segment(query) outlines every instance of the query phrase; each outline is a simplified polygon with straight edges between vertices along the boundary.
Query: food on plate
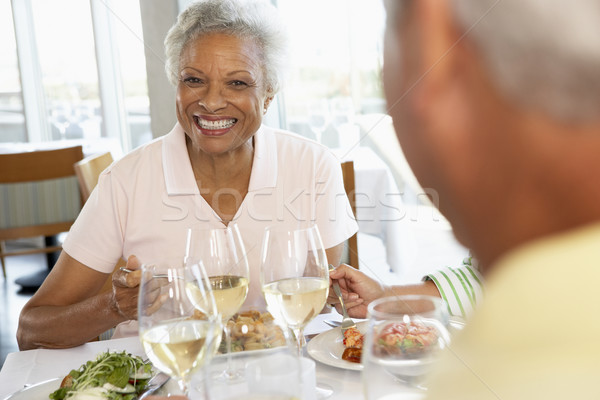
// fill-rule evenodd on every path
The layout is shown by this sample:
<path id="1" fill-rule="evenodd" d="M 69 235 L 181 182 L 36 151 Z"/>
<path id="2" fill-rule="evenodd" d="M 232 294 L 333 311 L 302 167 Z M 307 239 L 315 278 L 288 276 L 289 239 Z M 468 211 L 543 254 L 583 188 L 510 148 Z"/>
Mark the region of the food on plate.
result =
<path id="1" fill-rule="evenodd" d="M 262 312 L 255 310 L 250 310 L 235 314 L 227 323 L 231 333 L 231 346 L 232 352 L 236 352 L 267 349 L 282 346 L 286 344 L 283 332 L 279 326 L 275 324 L 273 317 L 269 312 Z M 224 334 L 219 346 L 219 353 L 226 353 L 226 348 L 225 337 Z M 199 311 L 195 311 L 193 318 L 202 319 L 206 317 Z"/>
<path id="2" fill-rule="evenodd" d="M 386 325 L 380 332 L 374 342 L 373 348 L 374 354 L 380 357 L 404 355 L 407 358 L 415 358 L 420 356 L 438 341 L 438 333 L 435 327 L 416 321 L 411 321 L 407 323 L 403 322 L 393 322 Z"/>
<path id="3" fill-rule="evenodd" d="M 350 362 L 359 363 L 361 362 L 362 349 L 364 340 L 364 335 L 359 331 L 355 328 L 349 328 L 343 332 L 344 336 L 343 342 L 345 349 L 342 355 L 342 359 Z"/>
<path id="4" fill-rule="evenodd" d="M 232 352 L 266 349 L 285 345 L 285 338 L 283 332 L 279 326 L 275 324 L 273 317 L 269 312 L 260 312 L 255 310 L 251 310 L 235 314 L 227 323 L 231 333 L 231 346 Z M 225 354 L 224 339 L 221 345 L 220 352 Z"/>
<path id="5" fill-rule="evenodd" d="M 343 343 L 346 348 L 355 348 L 362 349 L 364 340 L 364 335 L 359 331 L 355 328 L 350 328 L 344 331 L 344 336 Z"/>
<path id="6" fill-rule="evenodd" d="M 54 400 L 71 399 L 88 399 L 92 398 L 116 400 L 134 400 L 145 389 L 152 374 L 152 365 L 148 362 L 144 362 L 140 357 L 132 355 L 126 352 L 107 352 L 99 353 L 95 360 L 89 361 L 76 370 L 72 370 L 63 380 L 59 389 L 50 394 L 49 398 Z"/>
<path id="7" fill-rule="evenodd" d="M 342 354 L 342 358 L 343 360 L 355 363 L 361 363 L 362 352 L 362 348 L 345 348 L 343 353 Z"/>

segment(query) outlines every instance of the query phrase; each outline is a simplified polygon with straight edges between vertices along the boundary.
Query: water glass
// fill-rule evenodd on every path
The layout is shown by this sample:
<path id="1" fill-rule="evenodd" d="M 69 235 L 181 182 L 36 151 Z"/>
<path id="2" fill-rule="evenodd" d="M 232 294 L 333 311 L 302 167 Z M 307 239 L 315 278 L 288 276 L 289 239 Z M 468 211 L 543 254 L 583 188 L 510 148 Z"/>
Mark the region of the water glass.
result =
<path id="1" fill-rule="evenodd" d="M 368 306 L 368 324 L 362 356 L 363 372 L 363 386 L 367 400 L 386 399 L 402 399 L 410 392 L 425 390 L 424 378 L 437 357 L 439 351 L 448 346 L 450 340 L 447 328 L 448 320 L 447 310 L 441 298 L 422 295 L 408 295 L 377 299 Z"/>

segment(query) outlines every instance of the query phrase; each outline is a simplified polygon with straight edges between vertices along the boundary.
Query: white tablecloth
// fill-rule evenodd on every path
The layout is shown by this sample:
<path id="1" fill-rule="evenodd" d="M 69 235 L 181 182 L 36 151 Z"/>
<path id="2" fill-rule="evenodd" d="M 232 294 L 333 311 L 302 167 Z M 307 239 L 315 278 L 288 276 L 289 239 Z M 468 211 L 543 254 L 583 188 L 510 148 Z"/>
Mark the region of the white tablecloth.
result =
<path id="1" fill-rule="evenodd" d="M 4 399 L 12 393 L 23 388 L 27 384 L 33 384 L 66 375 L 71 369 L 75 369 L 101 352 L 108 350 L 126 350 L 130 353 L 140 355 L 145 357 L 138 337 L 126 338 L 87 343 L 81 346 L 69 349 L 52 350 L 44 349 L 17 352 L 9 354 L 0 372 L 0 399 Z M 316 377 L 318 383 L 324 383 L 332 388 L 334 392 L 330 399 L 335 400 L 363 399 L 363 392 L 360 371 L 347 370 L 330 366 L 316 362 Z M 323 332 L 332 328 L 322 321 L 327 320 L 341 320 L 340 315 L 334 311 L 332 313 L 318 315 L 306 328 L 304 333 L 308 336 Z"/>

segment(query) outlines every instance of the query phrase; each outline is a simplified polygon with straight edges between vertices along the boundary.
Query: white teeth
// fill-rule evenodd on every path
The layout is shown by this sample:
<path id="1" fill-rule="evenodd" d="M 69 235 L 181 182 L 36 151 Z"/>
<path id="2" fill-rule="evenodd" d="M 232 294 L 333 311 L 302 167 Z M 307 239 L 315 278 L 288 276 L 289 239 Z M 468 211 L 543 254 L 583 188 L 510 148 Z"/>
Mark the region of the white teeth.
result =
<path id="1" fill-rule="evenodd" d="M 198 125 L 203 129 L 213 130 L 229 128 L 235 124 L 237 120 L 235 118 L 212 121 L 207 120 L 195 117 Z"/>

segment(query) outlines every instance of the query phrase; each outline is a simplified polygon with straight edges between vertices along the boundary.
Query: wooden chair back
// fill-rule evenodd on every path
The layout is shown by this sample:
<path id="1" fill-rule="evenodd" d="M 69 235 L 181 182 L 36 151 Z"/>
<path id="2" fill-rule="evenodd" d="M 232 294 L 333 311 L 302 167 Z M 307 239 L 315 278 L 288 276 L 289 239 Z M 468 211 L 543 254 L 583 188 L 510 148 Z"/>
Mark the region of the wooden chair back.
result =
<path id="1" fill-rule="evenodd" d="M 99 175 L 113 162 L 113 158 L 110 152 L 105 152 L 105 153 L 89 156 L 80 161 L 79 161 L 74 164 L 75 172 L 77 176 L 83 201 L 86 202 L 98 181 Z"/>
<path id="2" fill-rule="evenodd" d="M 6 277 L 5 256 L 55 252 L 61 249 L 61 245 L 15 251 L 7 251 L 5 241 L 39 236 L 53 236 L 69 230 L 79 211 L 81 204 L 79 196 L 72 196 L 73 189 L 78 192 L 73 164 L 84 158 L 81 145 L 72 147 L 17 153 L 0 154 L 0 184 L 2 192 L 7 195 L 0 205 L 2 216 L 0 220 L 0 259 L 4 277 Z M 18 213 L 19 217 L 14 216 Z"/>
<path id="3" fill-rule="evenodd" d="M 344 187 L 351 206 L 352 212 L 356 218 L 356 205 L 355 184 L 354 161 L 346 161 L 341 164 L 343 177 Z M 358 246 L 357 241 L 357 234 L 355 234 L 348 239 L 348 264 L 357 269 L 359 268 Z"/>
<path id="4" fill-rule="evenodd" d="M 113 162 L 113 158 L 110 152 L 107 152 L 99 154 L 95 154 L 75 163 L 74 168 L 76 173 L 83 202 L 87 201 L 98 182 L 100 174 Z M 126 265 L 126 261 L 121 258 L 102 286 L 99 293 L 103 293 L 112 291 L 112 274 L 119 268 Z M 108 330 L 90 341 L 110 339 L 115 328 Z"/>

